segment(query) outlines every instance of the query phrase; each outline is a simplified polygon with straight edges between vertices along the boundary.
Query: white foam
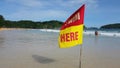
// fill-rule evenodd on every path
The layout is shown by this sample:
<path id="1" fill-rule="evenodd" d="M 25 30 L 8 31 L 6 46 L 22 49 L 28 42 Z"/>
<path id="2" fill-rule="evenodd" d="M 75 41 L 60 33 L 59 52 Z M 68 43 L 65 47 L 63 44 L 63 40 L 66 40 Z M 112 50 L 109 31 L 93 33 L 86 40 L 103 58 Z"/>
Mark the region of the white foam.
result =
<path id="1" fill-rule="evenodd" d="M 40 31 L 49 32 L 60 32 L 60 30 L 50 29 L 40 29 Z"/>
<path id="2" fill-rule="evenodd" d="M 120 33 L 116 32 L 110 32 L 98 31 L 98 35 L 107 36 L 113 36 L 120 37 Z M 89 35 L 95 35 L 94 31 L 85 31 L 84 34 Z"/>
<path id="3" fill-rule="evenodd" d="M 110 32 L 98 31 L 98 35 L 105 36 L 111 36 L 120 37 L 120 33 L 116 32 Z M 60 30 L 50 29 L 40 29 L 40 31 L 47 32 L 60 32 Z M 83 33 L 86 35 L 94 35 L 94 31 L 84 31 Z"/>
<path id="4" fill-rule="evenodd" d="M 115 31 L 115 33 L 111 32 L 107 33 L 108 32 L 102 32 L 104 33 L 100 33 L 100 35 L 109 36 L 115 36 L 120 37 L 120 33 L 116 33 Z"/>

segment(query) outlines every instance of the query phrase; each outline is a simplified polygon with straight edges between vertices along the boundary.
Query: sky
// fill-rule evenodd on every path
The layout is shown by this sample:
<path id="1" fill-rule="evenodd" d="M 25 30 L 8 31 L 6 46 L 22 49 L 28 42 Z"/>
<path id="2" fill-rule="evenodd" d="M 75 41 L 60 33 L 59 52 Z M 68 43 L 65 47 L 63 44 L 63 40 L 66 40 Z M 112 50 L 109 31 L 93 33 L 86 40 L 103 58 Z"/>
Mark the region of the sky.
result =
<path id="1" fill-rule="evenodd" d="M 85 26 L 90 27 L 98 27 L 98 28 L 102 26 L 103 25 L 115 23 L 120 23 L 120 0 L 1 0 L 0 3 L 0 15 L 3 15 L 6 20 L 10 20 L 15 21 L 24 20 L 41 21 L 57 20 L 65 22 L 68 17 L 84 4 L 85 4 L 85 15 L 84 22 Z"/>

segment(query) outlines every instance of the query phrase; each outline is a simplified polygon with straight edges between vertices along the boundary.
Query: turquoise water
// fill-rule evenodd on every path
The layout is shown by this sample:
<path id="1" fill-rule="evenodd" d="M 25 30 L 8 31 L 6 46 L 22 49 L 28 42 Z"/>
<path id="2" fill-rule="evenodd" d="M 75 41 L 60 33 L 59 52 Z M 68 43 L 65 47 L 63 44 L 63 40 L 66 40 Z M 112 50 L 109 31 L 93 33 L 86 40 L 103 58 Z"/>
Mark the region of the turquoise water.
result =
<path id="1" fill-rule="evenodd" d="M 49 32 L 44 32 L 34 29 L 36 30 L 16 30 L 0 31 L 0 68 L 78 68 L 79 66 L 79 62 L 80 54 L 79 56 L 80 50 L 80 46 L 76 46 L 71 48 L 64 49 L 60 49 L 58 45 L 58 37 L 59 33 Z M 96 37 L 93 35 L 84 35 L 84 42 L 82 46 L 82 68 L 120 68 L 120 38 L 118 37 L 114 37 L 100 36 Z"/>

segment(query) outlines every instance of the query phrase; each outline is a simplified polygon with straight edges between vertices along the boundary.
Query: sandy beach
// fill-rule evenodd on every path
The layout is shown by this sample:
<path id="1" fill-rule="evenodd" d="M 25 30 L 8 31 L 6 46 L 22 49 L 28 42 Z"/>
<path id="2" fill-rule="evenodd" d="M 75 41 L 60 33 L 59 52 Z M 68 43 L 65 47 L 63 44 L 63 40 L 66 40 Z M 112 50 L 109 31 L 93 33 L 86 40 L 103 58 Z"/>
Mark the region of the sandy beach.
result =
<path id="1" fill-rule="evenodd" d="M 26 29 L 24 28 L 0 28 L 0 31 L 11 30 L 21 30 L 25 29 L 26 31 L 27 27 Z"/>
<path id="2" fill-rule="evenodd" d="M 6 30 L 8 31 L 4 30 L 0 31 L 0 68 L 78 68 L 79 66 L 79 61 L 80 55 L 79 57 L 80 50 L 80 46 L 76 46 L 71 48 L 64 49 L 60 49 L 58 45 L 58 40 L 57 42 L 58 36 L 60 34 L 53 32 L 45 32 L 35 29 L 33 30 Z M 84 42 L 82 46 L 82 68 L 120 68 L 120 64 L 119 66 L 120 60 L 120 48 L 119 43 L 120 45 L 120 39 L 119 37 L 105 36 L 100 36 L 96 37 L 93 35 L 84 35 Z"/>

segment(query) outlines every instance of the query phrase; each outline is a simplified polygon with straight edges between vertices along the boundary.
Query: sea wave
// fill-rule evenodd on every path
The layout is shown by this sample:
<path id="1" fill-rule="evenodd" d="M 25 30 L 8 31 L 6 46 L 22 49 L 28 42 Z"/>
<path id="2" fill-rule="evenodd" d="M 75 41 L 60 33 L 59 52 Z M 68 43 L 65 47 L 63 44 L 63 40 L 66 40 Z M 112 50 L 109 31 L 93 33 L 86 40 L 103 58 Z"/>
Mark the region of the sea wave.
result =
<path id="1" fill-rule="evenodd" d="M 120 33 L 118 32 L 112 32 L 102 31 L 98 31 L 98 35 L 105 36 L 111 36 L 120 37 Z M 59 33 L 60 31 L 61 30 L 49 29 L 40 29 L 40 31 L 47 32 L 55 32 Z M 86 35 L 95 35 L 95 31 L 84 31 L 83 33 Z"/>

